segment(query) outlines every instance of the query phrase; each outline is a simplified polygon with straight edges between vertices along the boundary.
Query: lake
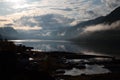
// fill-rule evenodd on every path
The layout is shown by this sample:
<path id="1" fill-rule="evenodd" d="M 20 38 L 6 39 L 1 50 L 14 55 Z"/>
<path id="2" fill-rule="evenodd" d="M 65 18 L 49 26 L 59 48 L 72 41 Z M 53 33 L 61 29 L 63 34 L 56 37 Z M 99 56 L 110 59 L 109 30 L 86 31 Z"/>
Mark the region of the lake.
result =
<path id="1" fill-rule="evenodd" d="M 70 52 L 82 54 L 97 55 L 102 55 L 115 56 L 116 58 L 120 58 L 120 54 L 118 53 L 120 53 L 119 44 L 118 46 L 108 45 L 102 44 L 98 45 L 96 44 L 92 45 L 94 44 L 90 44 L 83 42 L 85 43 L 72 42 L 68 41 L 56 40 L 10 40 L 14 42 L 15 42 L 16 45 L 22 44 L 27 46 L 34 47 L 34 49 L 32 50 L 39 51 L 47 51 L 45 52 L 52 51 L 61 51 Z M 93 65 L 86 64 L 85 67 L 87 68 L 83 69 L 79 69 L 74 67 L 72 69 L 68 70 L 62 70 L 65 71 L 64 75 L 79 76 L 77 75 L 86 74 L 88 75 L 93 74 L 109 73 L 112 72 L 108 69 L 104 67 L 104 65 L 93 64 Z M 73 60 L 73 62 L 76 62 L 77 58 L 76 60 Z"/>
<path id="2" fill-rule="evenodd" d="M 99 45 L 95 45 L 84 43 L 73 42 L 60 40 L 35 40 L 37 39 L 33 40 L 32 39 L 28 40 L 10 40 L 16 43 L 14 44 L 22 44 L 27 46 L 34 47 L 34 50 L 39 51 L 60 51 L 71 52 L 84 54 L 88 54 L 93 55 L 93 54 L 98 55 L 106 55 L 115 56 L 116 58 L 120 58 L 120 46 L 118 45 L 107 45 L 103 44 Z"/>

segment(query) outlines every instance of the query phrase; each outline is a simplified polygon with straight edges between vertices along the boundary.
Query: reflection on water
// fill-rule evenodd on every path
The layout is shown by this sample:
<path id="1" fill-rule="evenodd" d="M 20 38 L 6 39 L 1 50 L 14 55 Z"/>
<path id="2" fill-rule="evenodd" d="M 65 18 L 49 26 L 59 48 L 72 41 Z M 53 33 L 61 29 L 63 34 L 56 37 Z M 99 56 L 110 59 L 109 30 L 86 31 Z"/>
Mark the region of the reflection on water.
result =
<path id="1" fill-rule="evenodd" d="M 65 70 L 64 76 L 65 75 L 78 76 L 78 75 L 85 74 L 89 75 L 92 74 L 99 74 L 103 73 L 101 74 L 105 73 L 109 73 L 111 72 L 107 69 L 103 68 L 105 66 L 99 65 L 87 65 L 86 63 L 86 69 L 82 69 L 82 70 L 75 68 L 74 68 L 70 70 Z"/>
<path id="2" fill-rule="evenodd" d="M 68 41 L 60 41 L 56 40 L 58 41 L 52 40 L 11 40 L 13 41 L 17 44 L 22 44 L 27 46 L 34 47 L 34 50 L 43 51 L 63 51 L 70 52 L 79 53 L 93 55 L 91 54 L 100 55 L 110 55 L 115 56 L 119 58 L 120 58 L 119 55 L 120 49 L 119 51 L 119 46 L 117 46 L 111 45 L 113 46 L 107 45 L 97 45 L 93 44 L 95 45 L 84 43 L 76 43 Z M 103 65 L 99 65 L 93 64 L 95 65 L 90 65 L 86 64 L 85 67 L 87 68 L 83 69 L 74 68 L 70 70 L 63 70 L 65 71 L 64 75 L 70 75 L 74 76 L 84 74 L 97 74 L 104 73 L 108 73 L 112 72 L 108 69 L 103 67 L 105 66 Z M 79 60 L 74 60 L 74 62 L 79 62 Z M 32 60 L 32 58 L 29 59 Z M 100 59 L 99 60 L 100 62 Z"/>
<path id="3" fill-rule="evenodd" d="M 78 53 L 81 52 L 82 48 L 79 46 L 74 44 L 74 43 L 67 41 L 62 41 L 48 40 L 11 40 L 13 41 L 17 44 L 23 44 L 27 46 L 31 46 L 34 47 L 35 50 L 44 51 L 61 51 L 74 52 Z"/>
<path id="4" fill-rule="evenodd" d="M 85 53 L 86 53 L 90 54 L 91 52 L 96 54 L 100 54 L 109 55 L 113 56 L 117 58 L 120 58 L 120 45 L 118 44 L 111 43 L 109 44 L 94 44 L 85 43 L 85 44 L 81 46 L 83 47 L 84 46 L 85 51 L 84 49 Z M 79 45 L 81 44 L 77 44 L 75 45 Z"/>
<path id="5" fill-rule="evenodd" d="M 91 54 L 102 55 L 100 54 L 105 55 L 110 55 L 115 56 L 119 58 L 120 58 L 120 46 L 118 45 L 107 45 L 103 44 L 99 45 L 82 43 L 74 43 L 69 41 L 65 41 L 57 40 L 58 41 L 54 40 L 11 40 L 13 41 L 17 44 L 25 44 L 23 45 L 34 47 L 35 50 L 44 51 L 62 51 L 71 52 L 78 53 Z"/>

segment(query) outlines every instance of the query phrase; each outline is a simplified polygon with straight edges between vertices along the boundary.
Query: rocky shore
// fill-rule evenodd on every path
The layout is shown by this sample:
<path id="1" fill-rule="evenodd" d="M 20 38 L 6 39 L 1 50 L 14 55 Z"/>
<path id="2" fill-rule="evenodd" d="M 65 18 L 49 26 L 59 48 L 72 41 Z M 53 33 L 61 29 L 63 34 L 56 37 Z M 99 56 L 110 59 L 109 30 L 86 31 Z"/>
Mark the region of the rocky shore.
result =
<path id="1" fill-rule="evenodd" d="M 57 51 L 53 52 L 45 52 L 33 51 L 33 48 L 31 47 L 27 47 L 21 44 L 20 45 L 16 45 L 12 42 L 5 40 L 0 40 L 0 73 L 2 74 L 1 77 L 4 80 L 45 80 L 119 80 L 120 78 L 120 59 L 116 59 L 116 58 L 111 56 L 95 55 L 87 55 L 75 53 L 67 52 L 61 52 Z"/>

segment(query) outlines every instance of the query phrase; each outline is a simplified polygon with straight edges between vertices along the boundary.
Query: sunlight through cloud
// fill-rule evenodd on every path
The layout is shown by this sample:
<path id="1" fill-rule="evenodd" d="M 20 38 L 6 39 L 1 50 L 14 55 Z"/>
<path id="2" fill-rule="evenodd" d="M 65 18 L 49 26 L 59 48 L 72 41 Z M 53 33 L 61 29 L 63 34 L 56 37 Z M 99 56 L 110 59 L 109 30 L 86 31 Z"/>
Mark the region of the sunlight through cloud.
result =
<path id="1" fill-rule="evenodd" d="M 15 9 L 24 8 L 28 6 L 29 5 L 27 5 L 25 0 L 15 0 L 11 1 L 8 1 L 12 3 L 10 4 L 13 4 L 13 7 L 11 8 Z"/>

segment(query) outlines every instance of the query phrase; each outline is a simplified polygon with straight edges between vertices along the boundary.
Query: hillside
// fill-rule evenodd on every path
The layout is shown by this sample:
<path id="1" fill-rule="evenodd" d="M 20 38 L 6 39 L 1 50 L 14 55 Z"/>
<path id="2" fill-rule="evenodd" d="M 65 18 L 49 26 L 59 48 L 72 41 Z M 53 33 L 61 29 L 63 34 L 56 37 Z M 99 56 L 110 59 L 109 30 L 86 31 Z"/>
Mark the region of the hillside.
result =
<path id="1" fill-rule="evenodd" d="M 92 42 L 94 43 L 97 42 L 95 43 L 102 42 L 100 43 L 109 42 L 111 43 L 114 42 L 118 43 L 120 40 L 120 21 L 119 23 L 120 19 L 120 7 L 118 7 L 109 14 L 103 17 L 103 16 L 92 20 L 86 21 L 75 26 L 77 29 L 81 29 L 81 32 L 84 32 L 82 35 L 80 34 L 76 37 L 73 39 L 71 40 L 76 41 L 80 42 L 78 41 Z"/>
<path id="2" fill-rule="evenodd" d="M 16 39 L 18 34 L 18 32 L 11 27 L 1 27 L 0 30 L 0 38 L 5 39 Z"/>

